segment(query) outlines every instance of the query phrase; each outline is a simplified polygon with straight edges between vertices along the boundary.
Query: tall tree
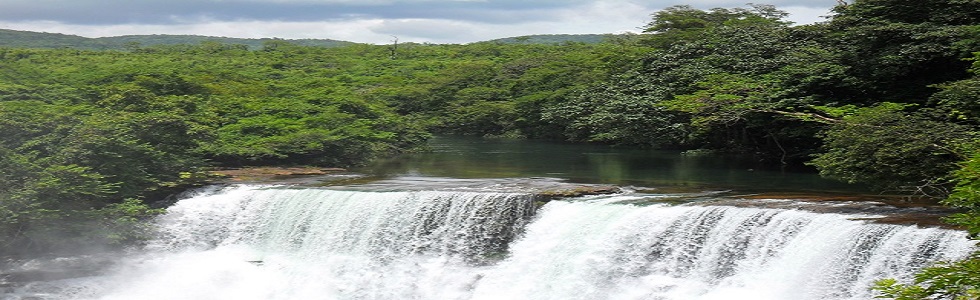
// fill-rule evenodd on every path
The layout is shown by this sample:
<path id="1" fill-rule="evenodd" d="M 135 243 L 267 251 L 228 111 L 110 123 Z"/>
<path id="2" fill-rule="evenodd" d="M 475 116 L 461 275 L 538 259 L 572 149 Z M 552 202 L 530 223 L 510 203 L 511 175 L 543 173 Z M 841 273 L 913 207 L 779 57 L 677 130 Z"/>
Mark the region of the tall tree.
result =
<path id="1" fill-rule="evenodd" d="M 968 0 L 859 0 L 849 5 L 837 6 L 834 10 L 835 14 L 829 25 L 831 46 L 841 51 L 843 64 L 850 66 L 848 73 L 863 80 L 860 89 L 863 93 L 848 101 L 869 103 L 869 101 L 912 102 L 921 103 L 937 90 L 931 85 L 964 78 L 968 76 L 965 71 L 970 64 L 962 60 L 971 56 L 974 51 L 980 50 L 980 1 Z"/>

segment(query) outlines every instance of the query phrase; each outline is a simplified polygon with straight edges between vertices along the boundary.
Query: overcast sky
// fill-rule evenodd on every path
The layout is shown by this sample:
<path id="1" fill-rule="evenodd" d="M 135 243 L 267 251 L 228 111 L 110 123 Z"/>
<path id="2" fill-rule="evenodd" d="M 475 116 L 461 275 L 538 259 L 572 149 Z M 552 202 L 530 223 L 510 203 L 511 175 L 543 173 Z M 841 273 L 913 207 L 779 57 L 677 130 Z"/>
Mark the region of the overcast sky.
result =
<path id="1" fill-rule="evenodd" d="M 0 28 L 8 29 L 72 34 L 88 37 L 100 37 L 139 34 L 187 34 L 247 38 L 275 37 L 288 39 L 319 38 L 378 44 L 388 44 L 397 37 L 400 42 L 462 43 L 534 34 L 567 34 L 635 32 L 650 20 L 650 15 L 658 10 L 674 5 L 685 4 L 704 9 L 716 7 L 745 7 L 747 0 L 571 0 L 0 0 Z M 773 0 L 755 2 L 775 5 L 791 14 L 789 20 L 802 24 L 822 21 L 837 0 Z"/>

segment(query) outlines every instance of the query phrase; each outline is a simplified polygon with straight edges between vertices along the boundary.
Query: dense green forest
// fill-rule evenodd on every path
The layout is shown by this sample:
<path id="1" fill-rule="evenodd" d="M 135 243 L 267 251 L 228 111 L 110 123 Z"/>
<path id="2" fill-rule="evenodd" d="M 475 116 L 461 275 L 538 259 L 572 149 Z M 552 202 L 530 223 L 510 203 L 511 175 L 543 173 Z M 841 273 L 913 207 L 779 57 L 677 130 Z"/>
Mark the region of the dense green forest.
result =
<path id="1" fill-rule="evenodd" d="M 363 163 L 376 157 L 416 149 L 433 133 L 496 137 L 548 139 L 751 155 L 767 166 L 809 166 L 829 178 L 871 186 L 885 192 L 936 199 L 963 212 L 948 219 L 976 236 L 980 229 L 980 2 L 973 0 L 860 0 L 837 7 L 827 22 L 798 26 L 785 22 L 786 13 L 768 5 L 702 10 L 680 5 L 654 13 L 642 34 L 609 36 L 601 43 L 533 43 L 526 39 L 453 45 L 403 43 L 388 45 L 305 46 L 282 40 L 264 40 L 259 48 L 208 40 L 197 44 L 149 45 L 131 43 L 123 50 L 0 48 L 0 175 L 0 253 L 57 251 L 94 241 L 111 246 L 138 242 L 143 231 L 140 220 L 158 212 L 146 204 L 206 179 L 206 168 L 251 165 L 349 166 Z M 912 286 L 884 280 L 878 288 L 887 297 L 902 299 L 976 297 L 980 283 L 980 257 L 925 270 Z"/>

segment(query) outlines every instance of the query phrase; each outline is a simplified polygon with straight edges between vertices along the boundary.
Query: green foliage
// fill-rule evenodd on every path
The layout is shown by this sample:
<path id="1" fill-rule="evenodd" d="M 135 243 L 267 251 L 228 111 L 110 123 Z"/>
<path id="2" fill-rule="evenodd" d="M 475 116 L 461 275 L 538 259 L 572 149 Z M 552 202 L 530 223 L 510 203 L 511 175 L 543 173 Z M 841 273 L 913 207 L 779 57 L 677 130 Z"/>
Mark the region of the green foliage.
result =
<path id="1" fill-rule="evenodd" d="M 874 288 L 879 294 L 876 298 L 886 298 L 900 300 L 948 299 L 953 300 L 970 300 L 980 298 L 980 257 L 974 256 L 958 262 L 946 263 L 927 268 L 916 274 L 912 284 L 902 284 L 893 279 L 885 279 L 877 281 Z"/>
<path id="2" fill-rule="evenodd" d="M 690 94 L 678 95 L 673 99 L 660 102 L 659 104 L 671 110 L 692 114 L 692 125 L 703 127 L 715 124 L 732 124 L 744 120 L 750 113 L 773 111 L 778 103 L 771 98 L 777 94 L 773 83 L 750 77 L 723 73 L 709 75 L 695 86 L 700 89 Z"/>
<path id="3" fill-rule="evenodd" d="M 939 106 L 949 111 L 951 117 L 958 120 L 980 120 L 980 102 L 976 101 L 980 96 L 980 79 L 975 78 L 953 82 L 951 83 L 940 85 L 941 91 L 933 95 L 931 99 L 936 102 Z"/>
<path id="4" fill-rule="evenodd" d="M 517 113 L 512 103 L 499 101 L 497 102 L 478 102 L 470 105 L 457 107 L 450 111 L 446 122 L 441 125 L 448 129 L 443 130 L 450 133 L 465 135 L 475 135 L 498 134 L 505 132 L 516 127 L 513 121 L 517 119 Z"/>
<path id="5" fill-rule="evenodd" d="M 958 121 L 970 121 L 977 122 L 980 118 L 980 101 L 976 101 L 980 98 L 980 64 L 980 52 L 976 52 L 972 58 L 973 64 L 971 71 L 974 75 L 973 77 L 957 81 L 937 85 L 940 91 L 932 95 L 930 100 L 942 109 L 949 112 L 949 117 Z"/>
<path id="6" fill-rule="evenodd" d="M 542 118 L 565 128 L 568 139 L 661 147 L 692 148 L 713 148 L 761 155 L 760 159 L 799 162 L 806 159 L 815 147 L 815 128 L 809 124 L 788 122 L 772 115 L 790 115 L 809 110 L 809 105 L 820 104 L 810 92 L 841 82 L 838 73 L 825 73 L 840 70 L 833 54 L 819 44 L 815 33 L 792 27 L 780 19 L 786 14 L 770 6 L 756 5 L 748 9 L 715 9 L 704 11 L 684 6 L 672 7 L 655 14 L 641 43 L 659 48 L 648 52 L 634 68 L 557 105 L 545 108 Z"/>
<path id="7" fill-rule="evenodd" d="M 576 43 L 581 43 L 594 44 L 603 42 L 610 36 L 603 34 L 547 34 L 543 35 L 533 35 L 496 39 L 488 41 L 487 42 L 495 43 L 514 44 L 553 44 Z"/>
<path id="8" fill-rule="evenodd" d="M 955 184 L 953 191 L 947 198 L 943 200 L 943 204 L 953 207 L 964 209 L 964 212 L 952 215 L 948 219 L 950 223 L 962 226 L 967 229 L 972 237 L 980 236 L 980 151 L 974 150 L 973 155 L 959 165 L 961 167 L 951 174 Z"/>
<path id="9" fill-rule="evenodd" d="M 892 103 L 886 103 L 873 107 L 859 108 L 844 116 L 824 133 L 826 151 L 815 158 L 811 163 L 819 168 L 822 175 L 843 180 L 847 182 L 871 184 L 882 190 L 926 193 L 926 195 L 945 196 L 945 176 L 956 167 L 955 163 L 958 159 L 955 142 L 975 137 L 968 127 L 932 120 L 917 114 L 908 114 L 902 110 L 909 106 Z"/>
<path id="10" fill-rule="evenodd" d="M 821 169 L 821 174 L 852 182 L 869 183 L 883 189 L 893 189 L 921 193 L 938 198 L 946 197 L 954 183 L 958 184 L 952 196 L 946 200 L 952 206 L 963 207 L 955 199 L 971 199 L 961 186 L 970 182 L 964 172 L 948 174 L 961 166 L 970 167 L 970 161 L 964 162 L 975 151 L 979 132 L 977 127 L 978 117 L 976 105 L 980 96 L 973 87 L 977 76 L 938 86 L 942 89 L 930 98 L 935 107 L 917 109 L 920 105 L 893 103 L 883 103 L 873 107 L 862 108 L 852 105 L 816 108 L 842 121 L 829 127 L 824 137 L 826 151 L 811 163 Z M 968 228 L 973 228 L 980 223 L 966 224 L 977 212 L 958 215 L 956 223 L 963 223 Z"/>
<path id="11" fill-rule="evenodd" d="M 776 23 L 789 24 L 780 20 L 789 14 L 770 5 L 750 4 L 751 9 L 739 8 L 728 9 L 724 8 L 716 8 L 706 11 L 694 8 L 687 5 L 672 6 L 652 14 L 652 21 L 642 28 L 645 33 L 656 33 L 643 41 L 649 45 L 660 48 L 668 48 L 675 44 L 698 40 L 701 34 L 708 30 L 738 23 Z"/>
<path id="12" fill-rule="evenodd" d="M 850 101 L 870 100 L 898 102 L 915 101 L 920 103 L 936 90 L 931 85 L 960 79 L 966 76 L 965 72 L 969 64 L 962 60 L 971 56 L 979 48 L 977 26 L 980 22 L 980 2 L 957 0 L 930 0 L 924 1 L 902 0 L 862 0 L 846 6 L 839 6 L 835 9 L 837 13 L 827 26 L 831 29 L 829 43 L 840 50 L 842 62 L 850 67 L 847 73 L 861 79 L 860 94 Z"/>
<path id="13" fill-rule="evenodd" d="M 683 117 L 657 106 L 655 98 L 649 96 L 631 95 L 629 90 L 624 91 L 614 87 L 589 89 L 568 102 L 546 108 L 542 114 L 543 119 L 563 125 L 566 129 L 564 135 L 571 140 L 636 145 L 669 147 L 683 142 L 687 135 L 685 121 Z"/>

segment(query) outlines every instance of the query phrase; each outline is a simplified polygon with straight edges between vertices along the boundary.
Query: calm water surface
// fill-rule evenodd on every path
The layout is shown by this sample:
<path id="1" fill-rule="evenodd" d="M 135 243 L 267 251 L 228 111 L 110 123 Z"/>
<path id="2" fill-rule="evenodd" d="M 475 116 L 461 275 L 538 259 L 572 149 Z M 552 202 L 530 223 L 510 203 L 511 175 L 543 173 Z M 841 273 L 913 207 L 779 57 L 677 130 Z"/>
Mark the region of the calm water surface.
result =
<path id="1" fill-rule="evenodd" d="M 555 178 L 577 183 L 596 183 L 643 187 L 667 187 L 701 189 L 732 189 L 742 191 L 830 191 L 860 193 L 867 191 L 861 187 L 842 183 L 822 178 L 812 172 L 763 169 L 758 162 L 728 157 L 705 155 L 686 155 L 679 151 L 653 150 L 543 141 L 454 137 L 436 137 L 430 141 L 431 152 L 410 154 L 384 161 L 368 168 L 358 171 L 386 178 L 410 176 L 466 179 L 485 178 L 521 178 L 536 177 Z"/>

